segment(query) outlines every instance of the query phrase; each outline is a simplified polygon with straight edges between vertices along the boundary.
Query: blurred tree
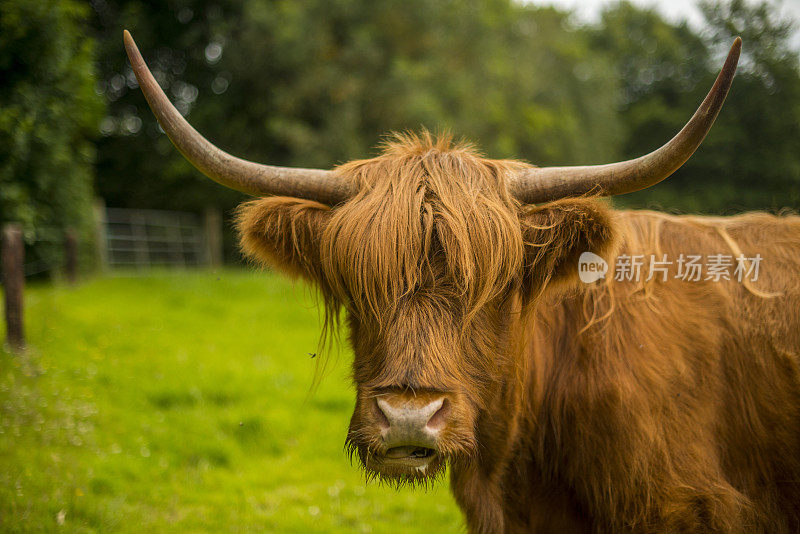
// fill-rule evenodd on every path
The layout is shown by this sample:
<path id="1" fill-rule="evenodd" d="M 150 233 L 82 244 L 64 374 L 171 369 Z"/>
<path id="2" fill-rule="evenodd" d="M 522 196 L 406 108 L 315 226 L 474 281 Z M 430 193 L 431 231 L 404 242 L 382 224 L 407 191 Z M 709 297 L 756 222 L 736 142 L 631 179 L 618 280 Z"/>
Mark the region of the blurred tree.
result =
<path id="1" fill-rule="evenodd" d="M 70 226 L 82 230 L 82 242 L 90 247 L 94 148 L 91 140 L 96 134 L 97 123 L 102 115 L 103 100 L 95 91 L 95 72 L 93 62 L 94 42 L 86 37 L 85 20 L 89 10 L 78 0 L 4 0 L 0 5 L 0 222 L 17 221 L 23 223 L 25 239 L 29 245 L 28 260 L 52 264 L 61 263 L 63 228 Z"/>
<path id="2" fill-rule="evenodd" d="M 233 74 L 231 106 L 224 128 L 232 146 L 242 147 L 252 158 L 291 164 L 326 166 L 366 154 L 390 130 L 417 129 L 448 130 L 473 140 L 494 157 L 527 157 L 537 162 L 568 161 L 597 157 L 615 151 L 618 138 L 611 104 L 616 87 L 613 78 L 593 61 L 586 37 L 565 28 L 567 16 L 551 9 L 536 9 L 501 0 L 439 2 L 430 0 L 326 1 L 295 3 L 248 3 L 241 33 L 231 42 L 225 64 Z"/>
<path id="3" fill-rule="evenodd" d="M 750 208 L 767 208 L 798 204 L 798 62 L 788 45 L 791 26 L 776 18 L 773 4 L 754 5 L 740 0 L 718 0 L 705 6 L 710 32 L 698 32 L 685 24 L 671 24 L 655 12 L 623 2 L 610 6 L 594 29 L 573 27 L 567 13 L 508 0 L 313 0 L 172 0 L 156 3 L 139 0 L 93 0 L 100 47 L 101 89 L 110 103 L 98 147 L 98 188 L 110 205 L 198 210 L 209 204 L 231 209 L 243 196 L 204 180 L 174 151 L 152 117 L 130 71 L 121 42 L 121 29 L 131 28 L 155 74 L 180 110 L 215 143 L 245 158 L 276 164 L 326 167 L 369 154 L 387 131 L 425 127 L 466 136 L 494 157 L 520 157 L 541 165 L 604 162 L 643 154 L 667 141 L 686 122 L 708 90 L 735 32 L 745 32 L 745 57 L 729 100 L 701 149 L 672 179 L 657 188 L 620 198 L 622 205 L 650 205 L 687 211 L 720 212 Z"/>
<path id="4" fill-rule="evenodd" d="M 667 181 L 657 187 L 619 198 L 619 203 L 626 206 L 643 206 L 694 212 L 730 213 L 750 209 L 775 209 L 800 206 L 800 135 L 798 58 L 789 45 L 791 24 L 776 17 L 779 11 L 774 3 L 753 4 L 741 0 L 705 2 L 703 8 L 710 31 L 699 34 L 684 24 L 671 24 L 655 12 L 623 2 L 608 8 L 594 34 L 594 41 L 613 61 L 623 88 L 618 105 L 625 130 L 624 157 L 637 157 L 661 145 L 679 130 L 703 99 L 736 35 L 741 35 L 744 41 L 743 56 L 731 92 L 714 127 L 695 155 Z"/>
<path id="5" fill-rule="evenodd" d="M 137 0 L 92 0 L 97 39 L 101 44 L 98 56 L 100 79 L 98 86 L 108 102 L 107 113 L 100 124 L 100 137 L 97 144 L 97 190 L 109 206 L 188 210 L 200 211 L 206 206 L 230 207 L 241 195 L 219 187 L 209 181 L 198 180 L 196 172 L 174 149 L 159 127 L 138 87 L 122 44 L 122 30 L 130 29 L 156 78 L 181 112 L 188 115 L 201 99 L 210 116 L 223 117 L 216 94 L 224 92 L 229 75 L 219 65 L 226 41 L 238 20 L 240 11 L 237 0 L 171 0 L 160 2 Z"/>
<path id="6" fill-rule="evenodd" d="M 660 146 L 680 130 L 699 104 L 710 86 L 707 82 L 711 73 L 709 52 L 705 43 L 686 23 L 674 24 L 664 20 L 656 10 L 641 8 L 626 1 L 608 7 L 602 14 L 601 21 L 594 33 L 594 42 L 598 49 L 606 52 L 613 64 L 622 87 L 616 104 L 626 133 L 622 156 L 626 159 L 640 156 Z M 706 186 L 706 178 L 697 176 L 697 161 L 707 153 L 709 145 L 720 129 L 718 124 L 712 130 L 705 143 L 692 158 L 668 180 L 655 188 L 618 198 L 618 203 L 627 206 L 652 206 L 693 211 L 703 210 L 703 205 L 695 194 Z M 710 211 L 719 207 L 705 206 Z"/>
<path id="7" fill-rule="evenodd" d="M 121 42 L 122 27 L 131 29 L 154 72 L 182 111 L 190 113 L 192 123 L 219 145 L 249 159 L 277 164 L 326 167 L 368 154 L 387 131 L 409 129 L 449 130 L 472 139 L 494 157 L 523 157 L 540 164 L 584 162 L 616 156 L 620 135 L 613 104 L 617 86 L 615 75 L 592 50 L 586 33 L 570 27 L 565 13 L 523 5 L 507 0 L 344 0 L 274 1 L 172 0 L 157 4 L 134 0 L 98 1 L 94 3 L 103 46 L 101 67 L 110 113 L 103 123 L 103 138 L 99 144 L 98 187 L 111 205 L 198 209 L 209 202 L 230 208 L 241 196 L 200 179 L 170 146 L 149 113 L 127 65 Z"/>
<path id="8" fill-rule="evenodd" d="M 717 177 L 708 189 L 710 198 L 718 193 L 725 199 L 718 209 L 761 209 L 800 208 L 800 58 L 790 42 L 798 29 L 793 20 L 780 18 L 780 2 L 767 1 L 756 4 L 739 0 L 705 1 L 702 6 L 710 31 L 708 37 L 709 48 L 719 57 L 737 34 L 743 38 L 742 63 L 717 128 L 720 132 L 705 158 L 699 162 L 706 174 L 714 173 Z"/>

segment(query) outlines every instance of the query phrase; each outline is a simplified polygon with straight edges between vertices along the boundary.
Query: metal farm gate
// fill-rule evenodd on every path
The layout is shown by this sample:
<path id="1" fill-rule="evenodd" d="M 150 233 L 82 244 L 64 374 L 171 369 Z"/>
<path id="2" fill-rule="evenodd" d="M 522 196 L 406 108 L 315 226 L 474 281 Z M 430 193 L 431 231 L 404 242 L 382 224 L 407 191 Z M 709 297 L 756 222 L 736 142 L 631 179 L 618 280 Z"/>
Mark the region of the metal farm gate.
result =
<path id="1" fill-rule="evenodd" d="M 109 268 L 144 268 L 164 266 L 191 267 L 206 265 L 218 265 L 221 261 L 221 217 L 217 211 L 209 210 L 203 218 L 193 213 L 172 211 L 111 208 L 105 208 L 100 215 L 103 219 L 99 226 L 103 234 L 97 237 L 105 243 L 103 261 Z"/>

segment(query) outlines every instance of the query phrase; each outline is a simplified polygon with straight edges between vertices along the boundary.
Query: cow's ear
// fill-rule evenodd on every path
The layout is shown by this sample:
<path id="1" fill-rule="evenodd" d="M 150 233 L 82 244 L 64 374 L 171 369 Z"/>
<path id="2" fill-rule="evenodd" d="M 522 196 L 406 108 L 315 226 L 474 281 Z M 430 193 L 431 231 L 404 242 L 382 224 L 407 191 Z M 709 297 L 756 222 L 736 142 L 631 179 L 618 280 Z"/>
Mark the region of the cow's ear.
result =
<path id="1" fill-rule="evenodd" d="M 247 257 L 263 265 L 272 267 L 292 276 L 300 276 L 308 280 L 316 282 L 321 282 L 320 251 L 320 239 L 331 216 L 331 211 L 328 206 L 315 202 L 293 198 L 279 197 L 270 197 L 244 203 L 237 208 L 236 224 L 239 235 L 241 249 Z"/>
<path id="2" fill-rule="evenodd" d="M 585 199 L 565 199 L 537 206 L 529 206 L 522 209 L 520 215 L 525 251 L 525 271 L 523 279 L 529 295 L 534 296 L 545 287 L 563 288 L 575 284 L 578 279 L 578 262 L 582 253 L 591 252 L 607 260 L 616 242 L 616 234 L 613 212 L 602 200 L 587 198 Z"/>

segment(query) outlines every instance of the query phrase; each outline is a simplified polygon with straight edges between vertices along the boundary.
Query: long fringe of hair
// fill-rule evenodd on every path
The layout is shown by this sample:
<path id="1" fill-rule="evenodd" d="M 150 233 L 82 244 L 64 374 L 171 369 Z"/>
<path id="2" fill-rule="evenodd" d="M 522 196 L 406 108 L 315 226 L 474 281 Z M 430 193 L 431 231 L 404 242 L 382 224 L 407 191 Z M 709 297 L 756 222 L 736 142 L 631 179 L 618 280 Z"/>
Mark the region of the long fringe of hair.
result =
<path id="1" fill-rule="evenodd" d="M 355 314 L 375 319 L 379 328 L 384 327 L 404 298 L 418 291 L 429 291 L 461 303 L 465 327 L 480 308 L 504 290 L 519 273 L 523 260 L 523 243 L 514 201 L 505 188 L 505 178 L 525 164 L 484 159 L 468 143 L 455 143 L 448 134 L 436 138 L 427 131 L 420 135 L 396 134 L 384 144 L 382 154 L 376 158 L 347 163 L 336 170 L 339 174 L 357 184 L 359 194 L 335 211 L 322 237 L 321 259 L 329 290 Z"/>

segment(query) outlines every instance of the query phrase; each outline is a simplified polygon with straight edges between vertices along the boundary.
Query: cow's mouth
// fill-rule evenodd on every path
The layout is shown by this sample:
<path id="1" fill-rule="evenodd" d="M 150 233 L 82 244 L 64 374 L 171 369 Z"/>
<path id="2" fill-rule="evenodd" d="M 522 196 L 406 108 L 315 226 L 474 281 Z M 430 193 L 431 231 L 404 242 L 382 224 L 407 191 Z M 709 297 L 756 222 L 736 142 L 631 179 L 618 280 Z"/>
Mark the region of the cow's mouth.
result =
<path id="1" fill-rule="evenodd" d="M 425 473 L 427 469 L 438 457 L 436 450 L 426 447 L 411 445 L 409 446 L 400 446 L 389 448 L 383 453 L 372 456 L 369 463 L 371 468 L 377 471 L 394 475 L 411 470 L 415 471 L 420 474 Z"/>
<path id="2" fill-rule="evenodd" d="M 384 455 L 385 459 L 395 460 L 400 459 L 414 460 L 429 459 L 433 457 L 436 453 L 434 449 L 417 446 L 400 446 L 388 449 Z"/>

